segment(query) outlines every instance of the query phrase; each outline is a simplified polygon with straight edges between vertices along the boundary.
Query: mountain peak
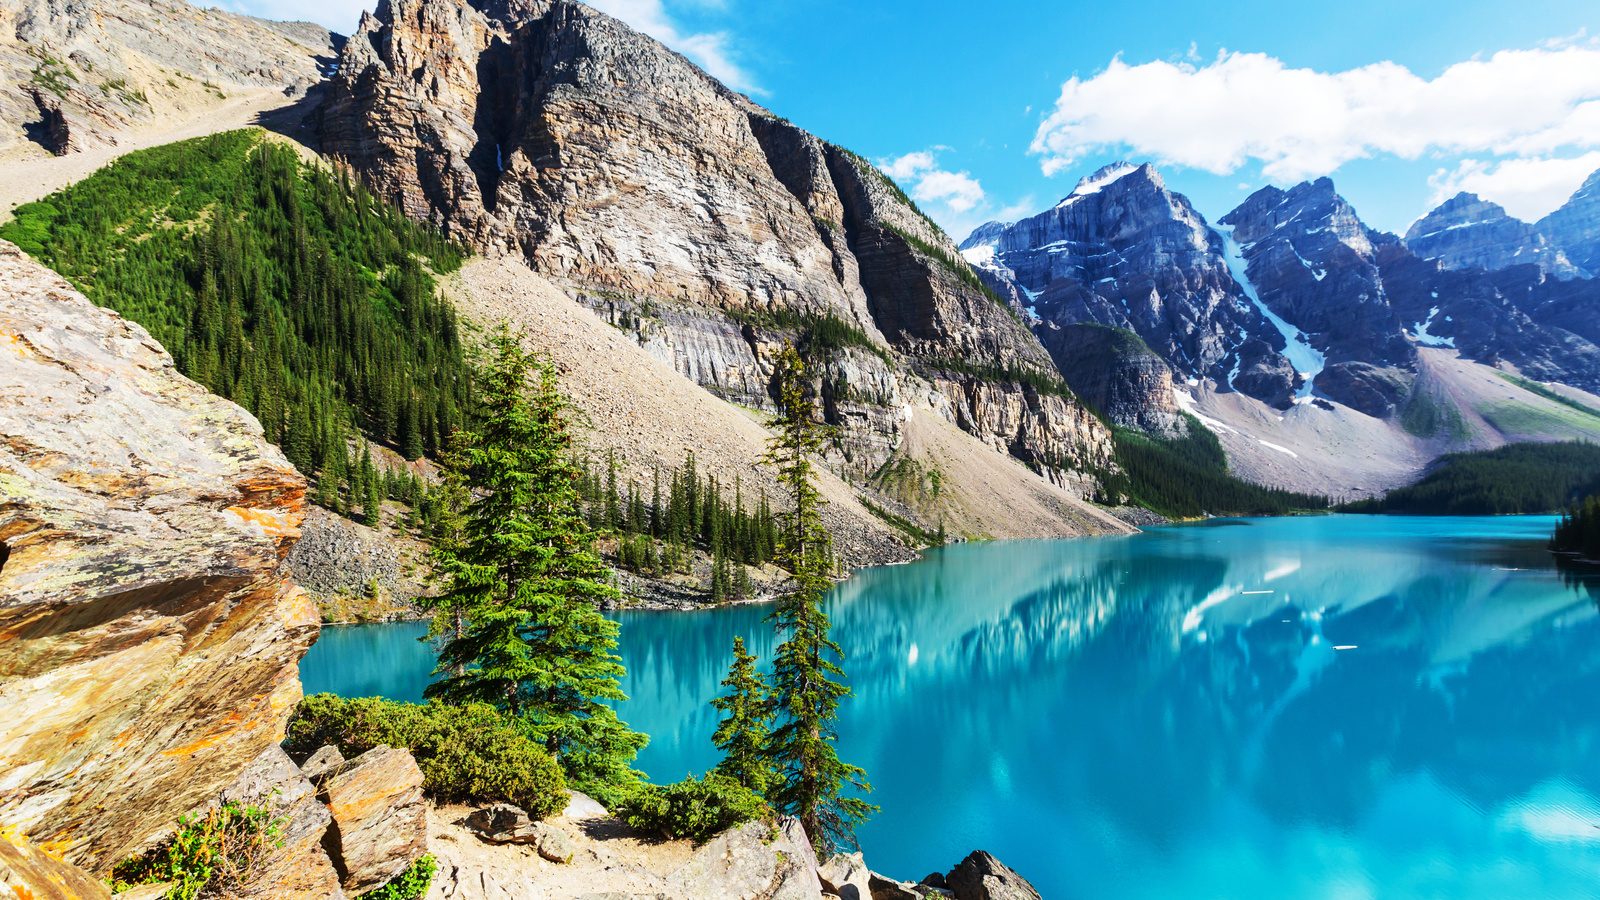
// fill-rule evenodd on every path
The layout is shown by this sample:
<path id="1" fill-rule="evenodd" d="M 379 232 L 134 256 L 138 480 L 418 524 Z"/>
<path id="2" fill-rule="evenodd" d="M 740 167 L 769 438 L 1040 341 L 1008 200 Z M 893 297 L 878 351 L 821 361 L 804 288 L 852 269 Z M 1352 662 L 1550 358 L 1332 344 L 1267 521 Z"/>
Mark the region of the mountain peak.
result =
<path id="1" fill-rule="evenodd" d="M 1405 243 L 1417 256 L 1438 261 L 1446 269 L 1480 268 L 1493 271 L 1519 265 L 1538 265 L 1542 271 L 1563 279 L 1569 279 L 1581 274 L 1565 254 L 1534 226 L 1509 215 L 1503 207 L 1469 192 L 1460 192 L 1412 224 L 1405 234 Z"/>
<path id="2" fill-rule="evenodd" d="M 1057 204 L 1058 208 L 1069 205 L 1082 197 L 1097 193 L 1127 175 L 1142 170 L 1149 170 L 1152 176 L 1155 171 L 1147 164 L 1138 166 L 1126 161 L 1118 161 L 1102 167 L 1092 174 L 1081 179 L 1070 194 Z"/>

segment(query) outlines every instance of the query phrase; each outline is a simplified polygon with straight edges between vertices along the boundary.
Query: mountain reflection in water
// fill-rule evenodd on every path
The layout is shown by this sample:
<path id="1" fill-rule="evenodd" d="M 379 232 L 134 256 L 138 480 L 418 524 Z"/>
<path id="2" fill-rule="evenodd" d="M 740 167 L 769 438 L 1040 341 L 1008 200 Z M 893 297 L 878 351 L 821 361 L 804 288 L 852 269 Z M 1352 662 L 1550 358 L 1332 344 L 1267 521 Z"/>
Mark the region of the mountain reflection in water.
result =
<path id="1" fill-rule="evenodd" d="M 842 757 L 867 768 L 883 812 L 859 834 L 871 866 L 914 880 L 983 847 L 1029 877 L 1047 897 L 1594 897 L 1600 879 L 1600 676 L 1599 578 L 1579 570 L 1558 572 L 1543 547 L 1553 519 L 1447 519 L 1329 516 L 1168 527 L 1125 538 L 968 544 L 932 551 L 922 563 L 861 572 L 836 590 L 829 609 L 854 690 L 839 724 Z M 658 782 L 700 773 L 715 762 L 710 707 L 736 635 L 765 659 L 773 646 L 764 606 L 747 606 L 707 613 L 621 613 L 628 694 L 621 716 L 653 737 L 639 764 Z M 320 644 L 307 659 L 307 691 L 369 684 L 332 659 L 323 671 Z"/>

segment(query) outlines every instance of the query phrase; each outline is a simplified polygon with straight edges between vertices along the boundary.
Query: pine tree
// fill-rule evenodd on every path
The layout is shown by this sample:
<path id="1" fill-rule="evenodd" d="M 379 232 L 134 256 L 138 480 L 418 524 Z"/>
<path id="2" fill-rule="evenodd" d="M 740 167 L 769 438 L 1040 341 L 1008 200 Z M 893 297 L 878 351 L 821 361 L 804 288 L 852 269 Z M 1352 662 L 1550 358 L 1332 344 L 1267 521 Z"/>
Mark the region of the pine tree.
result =
<path id="1" fill-rule="evenodd" d="M 764 795 L 775 784 L 777 775 L 768 754 L 768 744 L 772 711 L 768 686 L 754 665 L 757 657 L 747 653 L 743 637 L 736 637 L 733 642 L 734 660 L 722 685 L 729 692 L 711 701 L 712 707 L 725 714 L 713 736 L 714 745 L 725 754 L 713 771 L 733 779 L 755 793 Z"/>
<path id="2" fill-rule="evenodd" d="M 648 738 L 627 728 L 604 703 L 625 700 L 618 681 L 625 673 L 616 654 L 618 626 L 599 615 L 595 604 L 618 596 L 577 512 L 577 468 L 572 459 L 568 401 L 558 391 L 554 373 L 521 348 L 519 337 L 502 326 L 491 337 L 492 358 L 480 377 L 481 427 L 474 433 L 463 433 L 448 461 L 450 481 L 473 488 L 461 514 L 459 537 L 440 544 L 434 555 L 448 587 L 432 604 L 439 610 L 460 610 L 461 630 L 442 641 L 435 673 L 441 677 L 425 693 L 452 703 L 484 701 L 522 719 L 562 763 L 573 786 L 612 804 L 621 799 L 638 777 L 629 764 Z"/>
<path id="3" fill-rule="evenodd" d="M 805 365 L 791 345 L 779 357 L 780 415 L 775 422 L 780 434 L 771 439 L 766 460 L 776 467 L 778 483 L 788 492 L 791 509 L 781 516 L 778 559 L 792 574 L 797 589 L 780 599 L 768 618 L 785 639 L 775 652 L 773 690 L 778 726 L 771 736 L 770 755 L 780 779 L 767 798 L 780 811 L 798 818 L 819 854 L 831 854 L 837 847 L 854 844 L 854 829 L 877 809 L 861 798 L 842 794 L 847 786 L 870 792 L 863 769 L 839 760 L 835 746 L 838 705 L 851 691 L 833 678 L 843 678 L 841 648 L 829 636 L 829 622 L 821 603 L 831 584 L 831 539 L 821 520 L 822 497 L 814 484 L 809 456 L 821 450 L 823 438 L 806 385 Z"/>

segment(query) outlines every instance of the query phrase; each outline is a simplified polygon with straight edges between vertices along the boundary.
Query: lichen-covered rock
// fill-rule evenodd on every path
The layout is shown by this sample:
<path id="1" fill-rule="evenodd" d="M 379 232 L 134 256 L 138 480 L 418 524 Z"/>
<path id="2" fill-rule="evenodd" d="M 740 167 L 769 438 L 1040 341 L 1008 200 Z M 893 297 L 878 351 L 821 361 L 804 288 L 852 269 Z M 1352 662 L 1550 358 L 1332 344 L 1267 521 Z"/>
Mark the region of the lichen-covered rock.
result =
<path id="1" fill-rule="evenodd" d="M 539 823 L 532 819 L 526 811 L 510 803 L 496 803 L 475 811 L 466 818 L 465 827 L 483 840 L 492 843 L 537 843 L 540 834 Z"/>
<path id="2" fill-rule="evenodd" d="M 391 881 L 427 852 L 427 812 L 422 793 L 423 775 L 409 751 L 381 745 L 329 771 L 319 782 L 319 796 L 332 815 L 332 831 L 326 844 L 340 872 L 344 889 L 353 895 L 367 892 Z"/>
<path id="3" fill-rule="evenodd" d="M 80 868 L 45 853 L 24 840 L 0 833 L 0 895 L 19 900 L 109 900 L 111 893 L 104 883 Z"/>
<path id="4" fill-rule="evenodd" d="M 177 374 L 171 357 L 145 330 L 94 304 L 8 243 L 0 242 L 0 545 L 0 787 L 0 827 L 96 874 L 154 840 L 181 815 L 209 801 L 281 736 L 288 713 L 301 696 L 296 664 L 318 632 L 316 612 L 278 568 L 298 532 L 306 484 L 245 411 Z"/>
<path id="5" fill-rule="evenodd" d="M 259 868 L 248 884 L 229 893 L 229 900 L 345 900 L 339 876 L 322 843 L 332 821 L 329 810 L 319 801 L 315 787 L 278 745 L 269 746 L 218 799 L 267 808 L 275 819 L 281 820 L 282 828 L 277 840 L 269 844 Z"/>
<path id="6" fill-rule="evenodd" d="M 346 761 L 337 747 L 330 745 L 325 745 L 313 753 L 300 768 L 305 778 L 314 782 L 340 766 Z"/>
<path id="7" fill-rule="evenodd" d="M 806 857 L 811 845 L 800 836 L 804 849 L 796 844 L 792 829 L 780 828 L 778 837 L 768 842 L 772 835 L 772 825 L 757 821 L 734 828 L 714 838 L 699 850 L 668 879 L 687 896 L 706 900 L 820 900 L 822 888 L 813 862 L 807 866 Z"/>
<path id="8" fill-rule="evenodd" d="M 860 852 L 846 854 L 836 854 L 820 866 L 818 873 L 823 889 L 838 896 L 842 900 L 872 900 L 871 875 Z"/>
<path id="9" fill-rule="evenodd" d="M 974 851 L 945 876 L 946 884 L 957 900 L 1041 900 L 1040 895 L 1029 882 L 985 851 Z"/>

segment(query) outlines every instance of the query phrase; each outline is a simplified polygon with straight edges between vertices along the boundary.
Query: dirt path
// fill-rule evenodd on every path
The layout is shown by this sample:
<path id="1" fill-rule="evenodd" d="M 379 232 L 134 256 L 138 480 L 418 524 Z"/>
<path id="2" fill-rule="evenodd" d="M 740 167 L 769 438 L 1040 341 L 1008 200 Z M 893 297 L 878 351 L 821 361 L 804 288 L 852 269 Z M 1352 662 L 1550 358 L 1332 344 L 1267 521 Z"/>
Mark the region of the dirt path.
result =
<path id="1" fill-rule="evenodd" d="M 298 101 L 275 89 L 236 89 L 236 94 L 210 108 L 179 119 L 176 114 L 128 135 L 115 147 L 95 148 L 58 157 L 32 143 L 9 148 L 0 158 L 0 224 L 10 219 L 15 206 L 37 200 L 89 176 L 116 158 L 129 152 L 255 124 L 262 114 L 294 105 Z"/>

